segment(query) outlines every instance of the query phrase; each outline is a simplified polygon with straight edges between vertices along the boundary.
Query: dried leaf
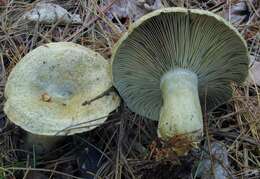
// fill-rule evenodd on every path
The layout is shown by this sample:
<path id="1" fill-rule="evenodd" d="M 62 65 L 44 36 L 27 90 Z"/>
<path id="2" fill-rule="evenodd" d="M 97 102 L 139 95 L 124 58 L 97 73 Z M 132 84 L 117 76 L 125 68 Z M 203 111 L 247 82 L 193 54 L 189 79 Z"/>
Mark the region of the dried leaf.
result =
<path id="1" fill-rule="evenodd" d="M 225 19 L 227 19 L 231 23 L 235 25 L 238 25 L 245 21 L 249 16 L 250 14 L 248 7 L 245 1 L 240 0 L 237 4 L 233 4 L 230 9 L 231 10 L 227 9 L 226 10 L 224 15 Z"/>
<path id="2" fill-rule="evenodd" d="M 205 147 L 204 146 L 206 153 L 205 151 L 202 155 L 203 159 L 200 163 L 198 167 L 197 172 L 198 176 L 202 178 L 203 179 L 213 178 L 218 179 L 227 179 L 229 175 L 227 169 L 229 168 L 228 153 L 228 152 L 225 146 L 222 144 L 218 142 L 212 142 L 210 146 L 210 151 L 211 149 L 210 153 L 206 144 Z M 212 155 L 213 163 L 211 160 L 211 156 L 210 158 L 209 153 L 211 154 Z M 214 171 L 214 175 L 213 177 L 212 170 Z M 211 168 L 212 166 L 212 164 L 214 164 L 213 168 Z"/>
<path id="3" fill-rule="evenodd" d="M 252 84 L 256 84 L 256 85 L 260 86 L 260 61 L 258 61 L 255 57 L 251 55 L 250 58 L 250 60 L 251 62 L 249 75 L 247 81 L 248 82 Z"/>
<path id="4" fill-rule="evenodd" d="M 37 3 L 34 8 L 24 14 L 23 17 L 26 20 L 43 23 L 48 24 L 50 24 L 58 22 L 58 21 L 63 24 L 70 23 L 76 24 L 82 22 L 79 15 L 70 13 L 65 9 L 58 5 L 52 3 L 40 2 L 41 3 Z"/>
<path id="5" fill-rule="evenodd" d="M 112 6 L 109 12 L 108 13 L 108 17 L 111 19 L 113 19 L 115 15 L 116 16 L 120 19 L 121 18 L 129 18 L 134 21 L 150 11 L 161 8 L 162 6 L 161 0 L 117 0 Z M 111 0 L 105 0 L 104 2 L 106 5 L 111 3 Z"/>

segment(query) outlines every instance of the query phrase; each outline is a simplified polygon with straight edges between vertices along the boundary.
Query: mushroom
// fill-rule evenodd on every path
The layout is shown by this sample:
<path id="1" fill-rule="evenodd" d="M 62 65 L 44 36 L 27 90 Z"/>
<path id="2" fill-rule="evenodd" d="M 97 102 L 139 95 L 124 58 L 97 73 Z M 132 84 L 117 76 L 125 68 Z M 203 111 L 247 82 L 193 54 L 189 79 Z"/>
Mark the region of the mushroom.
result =
<path id="1" fill-rule="evenodd" d="M 5 96 L 7 100 L 4 106 L 4 110 L 8 118 L 14 123 L 29 133 L 25 141 L 27 145 L 34 144 L 42 151 L 50 149 L 53 144 L 63 136 L 89 131 L 104 123 L 107 118 L 109 113 L 114 110 L 119 106 L 120 100 L 116 93 L 111 90 L 112 85 L 110 65 L 102 56 L 83 46 L 68 42 L 60 42 L 56 43 L 48 43 L 33 50 L 22 58 L 20 62 L 16 65 L 9 75 L 5 90 Z"/>
<path id="2" fill-rule="evenodd" d="M 247 75 L 248 69 L 249 57 L 246 44 L 238 31 L 222 18 L 208 11 L 182 8 L 165 8 L 151 12 L 144 16 L 132 25 L 115 46 L 113 54 L 112 73 L 114 85 L 123 99 L 131 110 L 145 117 L 159 122 L 158 127 L 158 135 L 162 140 L 167 141 L 176 138 L 183 140 L 182 144 L 196 144 L 200 141 L 203 134 L 203 118 L 201 106 L 210 109 L 221 103 L 225 102 L 232 96 L 231 82 L 239 83 L 243 82 Z"/>

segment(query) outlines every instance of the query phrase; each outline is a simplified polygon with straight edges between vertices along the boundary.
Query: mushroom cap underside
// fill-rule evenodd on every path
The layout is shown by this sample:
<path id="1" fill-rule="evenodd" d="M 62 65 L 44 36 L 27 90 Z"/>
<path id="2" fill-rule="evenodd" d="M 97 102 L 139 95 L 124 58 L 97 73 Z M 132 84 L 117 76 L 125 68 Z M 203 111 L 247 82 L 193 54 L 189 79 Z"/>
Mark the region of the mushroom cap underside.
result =
<path id="1" fill-rule="evenodd" d="M 221 17 L 208 11 L 182 8 L 164 8 L 145 15 L 132 25 L 115 46 L 113 55 L 112 70 L 114 85 L 123 99 L 131 110 L 141 115 L 154 120 L 158 120 L 161 107 L 163 102 L 160 88 L 160 84 L 162 76 L 169 71 L 180 68 L 189 70 L 197 74 L 198 80 L 198 86 L 201 103 L 205 102 L 208 109 L 224 102 L 231 97 L 232 91 L 230 86 L 231 82 L 242 83 L 247 76 L 248 70 L 249 57 L 246 44 L 239 32 Z"/>
<path id="2" fill-rule="evenodd" d="M 109 113 L 118 107 L 120 100 L 116 93 L 109 91 L 112 86 L 110 69 L 109 64 L 102 56 L 85 47 L 69 42 L 59 42 L 46 44 L 35 49 L 29 53 L 17 64 L 9 75 L 5 90 L 5 96 L 7 100 L 4 107 L 4 110 L 10 120 L 25 130 L 37 135 L 71 135 L 77 133 L 88 131 L 100 125 L 106 120 Z"/>

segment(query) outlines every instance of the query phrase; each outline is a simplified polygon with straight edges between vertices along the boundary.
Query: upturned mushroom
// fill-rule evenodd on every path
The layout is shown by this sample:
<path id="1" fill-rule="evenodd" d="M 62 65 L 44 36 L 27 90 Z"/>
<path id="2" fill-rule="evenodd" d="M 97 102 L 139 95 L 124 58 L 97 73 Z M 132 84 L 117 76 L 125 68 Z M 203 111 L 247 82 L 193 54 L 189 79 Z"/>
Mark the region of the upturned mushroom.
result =
<path id="1" fill-rule="evenodd" d="M 119 93 L 131 110 L 152 120 L 159 121 L 158 128 L 158 136 L 167 141 L 176 138 L 182 138 L 183 143 L 195 144 L 200 141 L 203 134 L 203 119 L 202 110 L 206 105 L 209 110 L 219 104 L 227 101 L 232 95 L 231 82 L 239 83 L 243 82 L 248 73 L 248 68 L 249 58 L 246 43 L 237 30 L 222 18 L 208 11 L 182 8 L 165 8 L 150 13 L 142 17 L 132 25 L 115 46 L 112 65 L 113 82 Z"/>
<path id="2" fill-rule="evenodd" d="M 48 43 L 33 50 L 24 57 L 21 60 L 14 68 L 10 74 L 5 89 L 5 96 L 7 100 L 4 107 L 4 111 L 12 122 L 19 126 L 27 132 L 26 145 L 35 144 L 39 151 L 48 150 L 60 137 L 58 136 L 72 135 L 78 133 L 89 131 L 105 122 L 110 112 L 116 109 L 119 105 L 120 99 L 115 92 L 111 91 L 112 84 L 110 66 L 108 62 L 99 54 L 89 49 L 77 44 L 66 42 L 61 42 L 57 43 Z"/>

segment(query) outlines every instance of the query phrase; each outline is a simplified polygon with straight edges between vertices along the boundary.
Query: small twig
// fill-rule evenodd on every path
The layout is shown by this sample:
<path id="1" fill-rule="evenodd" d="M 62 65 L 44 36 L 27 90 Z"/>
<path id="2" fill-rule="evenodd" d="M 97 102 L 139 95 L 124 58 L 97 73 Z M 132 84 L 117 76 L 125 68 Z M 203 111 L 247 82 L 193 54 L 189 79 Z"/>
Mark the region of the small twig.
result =
<path id="1" fill-rule="evenodd" d="M 205 90 L 204 108 L 204 121 L 205 127 L 204 125 L 206 136 L 207 142 L 209 154 L 211 162 L 211 171 L 214 177 L 215 177 L 215 171 L 214 169 L 215 163 L 212 155 L 211 144 L 209 136 L 208 127 L 208 120 L 206 111 L 207 107 L 206 108 L 207 104 L 207 87 Z"/>

